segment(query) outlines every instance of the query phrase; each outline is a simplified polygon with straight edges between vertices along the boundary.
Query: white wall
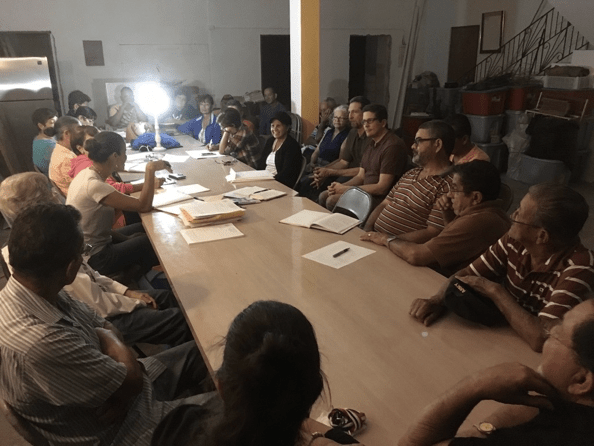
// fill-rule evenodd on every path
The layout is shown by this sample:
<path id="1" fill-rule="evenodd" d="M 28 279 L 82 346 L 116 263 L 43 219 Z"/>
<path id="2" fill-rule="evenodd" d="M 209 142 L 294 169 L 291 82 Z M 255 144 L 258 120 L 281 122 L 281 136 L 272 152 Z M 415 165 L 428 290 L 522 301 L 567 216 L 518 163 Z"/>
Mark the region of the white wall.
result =
<path id="1" fill-rule="evenodd" d="M 401 69 L 398 65 L 400 46 L 404 35 L 408 36 L 408 31 L 414 2 L 409 0 L 368 0 L 364 2 L 357 0 L 323 0 L 321 4 L 320 69 L 320 97 L 333 96 L 337 101 L 345 103 L 348 99 L 349 55 L 349 41 L 350 35 L 392 35 L 392 46 L 389 89 L 390 93 L 389 103 L 385 101 L 388 108 L 391 122 L 395 107 L 401 73 Z"/>
<path id="2" fill-rule="evenodd" d="M 426 0 L 426 6 L 422 24 L 414 73 L 418 74 L 424 71 L 432 71 L 437 74 L 441 84 L 447 81 L 449 46 L 451 27 L 475 25 L 481 25 L 482 13 L 504 10 L 505 20 L 503 38 L 504 43 L 509 40 L 529 25 L 541 4 L 541 0 L 479 0 Z M 552 7 L 545 2 L 544 6 L 540 9 L 541 13 L 547 11 Z M 488 55 L 481 55 L 479 46 L 478 63 Z"/>
<path id="3" fill-rule="evenodd" d="M 574 0 L 570 1 L 564 0 L 549 0 L 550 3 L 569 21 L 574 25 L 581 34 L 585 36 L 590 43 L 594 43 L 594 28 L 592 25 L 592 17 L 594 17 L 594 2 L 591 0 Z"/>

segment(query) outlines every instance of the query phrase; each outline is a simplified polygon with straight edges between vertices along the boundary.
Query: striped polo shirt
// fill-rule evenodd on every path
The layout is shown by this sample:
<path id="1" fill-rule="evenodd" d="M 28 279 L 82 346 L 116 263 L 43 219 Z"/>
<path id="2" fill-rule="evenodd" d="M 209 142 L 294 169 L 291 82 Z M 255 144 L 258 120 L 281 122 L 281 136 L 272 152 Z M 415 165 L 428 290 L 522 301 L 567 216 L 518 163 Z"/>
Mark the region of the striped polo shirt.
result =
<path id="1" fill-rule="evenodd" d="M 445 225 L 443 212 L 436 207 L 436 203 L 441 196 L 449 192 L 452 181 L 452 175 L 444 176 L 434 175 L 419 179 L 423 168 L 414 168 L 402 175 L 387 197 L 388 203 L 377 219 L 374 227 L 375 231 L 394 235 L 398 235 L 424 229 L 429 225 L 436 227 L 441 231 Z"/>
<path id="2" fill-rule="evenodd" d="M 532 314 L 549 319 L 559 319 L 569 310 L 584 300 L 591 297 L 594 286 L 594 253 L 579 243 L 551 256 L 542 267 L 531 270 L 531 256 L 521 243 L 506 234 L 468 267 L 476 275 L 494 281 L 502 278 L 504 287 L 517 301 L 521 306 Z"/>
<path id="3" fill-rule="evenodd" d="M 96 416 L 97 409 L 120 387 L 126 375 L 126 367 L 101 352 L 99 339 L 94 328 L 103 326 L 104 320 L 83 303 L 72 299 L 63 291 L 59 293 L 56 306 L 41 298 L 17 281 L 12 276 L 0 293 L 0 396 L 25 420 L 53 444 L 102 445 L 149 445 L 153 430 L 166 413 L 184 401 L 166 402 L 156 401 L 152 389 L 150 371 L 145 374 L 142 392 L 132 401 L 126 417 L 108 426 L 101 423 Z"/>

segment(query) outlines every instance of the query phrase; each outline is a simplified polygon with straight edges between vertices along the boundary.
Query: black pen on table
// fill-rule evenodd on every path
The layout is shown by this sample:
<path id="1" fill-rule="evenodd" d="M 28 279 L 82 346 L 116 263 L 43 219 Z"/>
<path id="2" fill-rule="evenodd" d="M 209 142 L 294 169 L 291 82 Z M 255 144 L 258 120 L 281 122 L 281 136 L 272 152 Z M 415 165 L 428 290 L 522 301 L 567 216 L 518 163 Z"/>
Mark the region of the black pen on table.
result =
<path id="1" fill-rule="evenodd" d="M 333 258 L 336 258 L 349 251 L 350 249 L 350 247 L 348 247 L 344 249 L 334 254 L 333 253 Z"/>

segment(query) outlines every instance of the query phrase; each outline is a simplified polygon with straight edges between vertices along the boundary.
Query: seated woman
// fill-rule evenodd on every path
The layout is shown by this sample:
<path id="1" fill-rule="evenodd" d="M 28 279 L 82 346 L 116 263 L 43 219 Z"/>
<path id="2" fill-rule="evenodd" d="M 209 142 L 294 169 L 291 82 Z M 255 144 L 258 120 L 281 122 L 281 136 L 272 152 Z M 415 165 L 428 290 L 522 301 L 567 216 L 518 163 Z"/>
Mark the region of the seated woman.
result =
<path id="1" fill-rule="evenodd" d="M 80 106 L 75 110 L 76 117 L 83 126 L 93 126 L 97 116 L 96 112 L 91 108 L 87 106 Z"/>
<path id="2" fill-rule="evenodd" d="M 199 107 L 201 115 L 195 119 L 189 121 L 179 126 L 177 130 L 183 133 L 191 135 L 205 145 L 218 144 L 221 139 L 221 129 L 219 125 L 216 121 L 216 117 L 212 111 L 214 101 L 211 95 L 205 95 L 200 98 Z"/>
<path id="3" fill-rule="evenodd" d="M 38 131 L 38 135 L 34 138 L 32 148 L 32 159 L 33 163 L 42 174 L 48 175 L 49 166 L 52 153 L 56 143 L 52 136 L 55 134 L 54 129 L 54 125 L 57 119 L 57 111 L 46 108 L 41 108 L 34 111 L 32 115 L 32 120 Z"/>
<path id="4" fill-rule="evenodd" d="M 219 154 L 230 155 L 253 168 L 257 168 L 261 152 L 258 138 L 242 123 L 240 113 L 236 110 L 232 108 L 227 108 L 227 110 L 219 115 L 218 121 L 223 131 L 223 135 L 219 147 Z"/>
<path id="5" fill-rule="evenodd" d="M 227 335 L 223 355 L 223 362 L 216 374 L 216 384 L 221 397 L 201 406 L 183 405 L 170 412 L 155 430 L 151 445 L 156 446 L 216 445 L 237 446 L 241 445 L 280 446 L 316 445 L 335 444 L 326 438 L 314 438 L 304 425 L 314 403 L 322 392 L 324 385 L 324 377 L 320 367 L 320 357 L 317 341 L 312 325 L 298 309 L 288 304 L 275 301 L 258 301 L 243 310 L 232 322 Z M 347 434 L 348 441 L 342 444 L 356 443 Z"/>
<path id="6" fill-rule="evenodd" d="M 152 208 L 155 185 L 155 172 L 164 169 L 171 171 L 170 165 L 162 160 L 147 162 L 143 187 L 139 199 L 121 193 L 104 181 L 115 171 L 121 170 L 126 160 L 126 144 L 121 136 L 113 132 L 102 132 L 85 142 L 84 148 L 93 162 L 92 166 L 81 171 L 71 183 L 66 202 L 79 210 L 82 215 L 81 224 L 86 244 L 91 245 L 90 256 L 87 264 L 104 275 L 112 274 L 139 264 L 142 274 L 159 263 L 141 223 L 137 223 L 112 231 L 115 209 L 120 209 L 126 211 L 149 212 Z"/>
<path id="7" fill-rule="evenodd" d="M 308 170 L 312 172 L 315 167 L 321 167 L 325 166 L 339 157 L 342 144 L 346 138 L 350 130 L 348 111 L 348 107 L 344 105 L 340 105 L 334 109 L 333 116 L 333 128 L 328 126 L 320 142 L 312 155 Z"/>
<path id="8" fill-rule="evenodd" d="M 272 137 L 267 140 L 261 157 L 260 166 L 271 172 L 276 180 L 289 187 L 293 188 L 301 172 L 302 160 L 300 145 L 294 138 L 289 135 L 289 131 L 292 121 L 291 117 L 285 112 L 279 112 L 272 117 L 270 126 Z"/>

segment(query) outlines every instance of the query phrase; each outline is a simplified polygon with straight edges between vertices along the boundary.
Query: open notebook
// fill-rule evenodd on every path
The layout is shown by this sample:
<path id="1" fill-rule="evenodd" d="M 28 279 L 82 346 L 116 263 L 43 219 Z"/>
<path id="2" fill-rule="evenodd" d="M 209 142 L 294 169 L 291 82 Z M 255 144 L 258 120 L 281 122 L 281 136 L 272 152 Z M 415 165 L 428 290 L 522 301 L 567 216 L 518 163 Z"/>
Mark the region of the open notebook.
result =
<path id="1" fill-rule="evenodd" d="M 270 172 L 266 170 L 261 170 L 243 171 L 237 172 L 233 169 L 230 169 L 230 174 L 226 176 L 227 181 L 231 183 L 249 182 L 267 180 L 274 180 L 274 176 Z"/>
<path id="2" fill-rule="evenodd" d="M 319 229 L 339 234 L 343 234 L 361 223 L 356 219 L 343 214 L 335 213 L 327 214 L 329 213 L 306 210 L 303 210 L 293 215 L 280 221 L 281 223 L 308 228 Z"/>

